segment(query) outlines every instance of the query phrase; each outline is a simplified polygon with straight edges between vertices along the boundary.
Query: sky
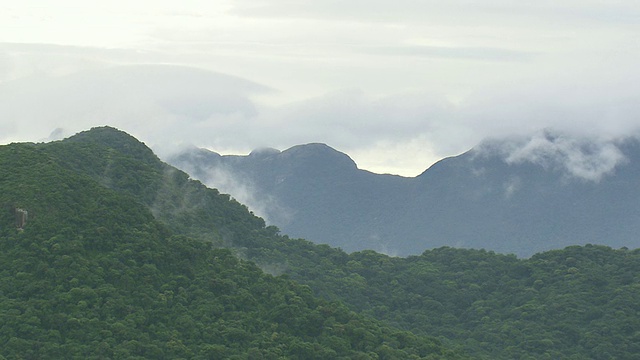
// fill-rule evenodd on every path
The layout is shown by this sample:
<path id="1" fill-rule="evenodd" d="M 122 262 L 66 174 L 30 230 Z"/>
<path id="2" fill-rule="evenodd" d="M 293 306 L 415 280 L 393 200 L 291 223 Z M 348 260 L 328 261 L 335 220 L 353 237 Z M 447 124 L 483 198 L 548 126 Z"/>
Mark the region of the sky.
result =
<path id="1" fill-rule="evenodd" d="M 553 1 L 459 0 L 446 1 L 414 0 L 381 1 L 291 0 L 152 1 L 0 0 L 0 143 L 57 139 L 94 126 L 112 125 L 132 134 L 162 155 L 190 144 L 227 154 L 244 154 L 261 147 L 284 149 L 301 143 L 322 142 L 350 155 L 362 169 L 413 177 L 441 158 L 463 153 L 487 138 L 538 133 L 549 129 L 607 144 L 623 136 L 637 136 L 640 125 L 640 3 L 636 0 L 557 0 Z"/>

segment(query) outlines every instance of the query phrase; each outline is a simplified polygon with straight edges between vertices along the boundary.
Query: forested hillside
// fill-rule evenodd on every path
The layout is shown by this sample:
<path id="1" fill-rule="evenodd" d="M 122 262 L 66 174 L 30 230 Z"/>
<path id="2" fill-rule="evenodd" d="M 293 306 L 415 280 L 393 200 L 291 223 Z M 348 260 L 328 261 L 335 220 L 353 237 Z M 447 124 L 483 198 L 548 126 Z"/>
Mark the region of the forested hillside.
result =
<path id="1" fill-rule="evenodd" d="M 459 347 L 476 358 L 499 359 L 634 359 L 639 352 L 640 328 L 640 250 L 618 250 L 596 245 L 578 246 L 537 254 L 527 260 L 486 251 L 443 248 L 427 251 L 419 256 L 396 258 L 369 251 L 346 254 L 328 247 L 301 244 L 292 241 L 285 251 L 288 261 L 279 267 L 330 300 L 338 299 L 348 304 L 352 309 L 386 321 L 391 325 L 420 334 L 438 335 L 444 343 Z M 252 253 L 258 257 L 265 250 Z M 271 259 L 278 258 L 271 253 Z"/>
<path id="2" fill-rule="evenodd" d="M 168 169 L 142 144 L 112 129 L 95 130 L 112 146 L 73 140 L 48 144 L 14 144 L 0 147 L 0 349 L 0 358 L 15 359 L 67 358 L 72 359 L 223 359 L 301 359 L 460 358 L 435 340 L 392 328 L 364 315 L 357 314 L 338 302 L 329 302 L 315 297 L 311 289 L 286 278 L 267 275 L 250 262 L 240 259 L 229 250 L 214 247 L 211 241 L 179 235 L 170 225 L 189 221 L 187 216 L 163 223 L 155 219 L 145 200 L 164 204 L 147 182 Z M 211 197 L 229 206 L 218 208 L 220 219 L 226 219 L 226 210 L 243 207 L 193 182 L 194 187 L 211 193 Z M 241 216 L 256 223 L 259 230 L 261 222 L 247 214 Z M 213 237 L 223 238 L 223 229 Z"/>
<path id="3" fill-rule="evenodd" d="M 147 147 L 128 135 L 111 128 L 97 128 L 60 142 L 44 144 L 17 144 L 0 147 L 0 201 L 4 206 L 1 228 L 0 352 L 8 358 L 39 358 L 42 353 L 65 354 L 72 358 L 182 358 L 370 358 L 374 359 L 441 358 L 514 359 L 635 359 L 640 351 L 640 251 L 594 245 L 578 246 L 536 254 L 527 260 L 482 250 L 466 250 L 443 247 L 405 258 L 393 257 L 369 251 L 351 253 L 283 235 L 253 215 L 242 205 L 159 161 Z M 23 219 L 21 209 L 29 212 L 25 224 L 17 224 Z"/>

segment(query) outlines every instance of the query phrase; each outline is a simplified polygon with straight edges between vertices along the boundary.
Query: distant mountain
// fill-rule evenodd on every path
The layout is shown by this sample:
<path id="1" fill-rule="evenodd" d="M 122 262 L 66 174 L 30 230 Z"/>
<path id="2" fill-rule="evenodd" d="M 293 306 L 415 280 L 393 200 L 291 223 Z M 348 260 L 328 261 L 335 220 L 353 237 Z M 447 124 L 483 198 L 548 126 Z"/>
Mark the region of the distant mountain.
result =
<path id="1" fill-rule="evenodd" d="M 527 139 L 493 140 L 461 155 L 443 159 L 415 178 L 376 174 L 359 169 L 348 156 L 322 144 L 299 145 L 281 152 L 273 149 L 257 150 L 246 156 L 223 156 L 207 150 L 191 148 L 167 160 L 210 186 L 227 192 L 291 236 L 301 237 L 351 251 L 370 249 L 396 255 L 418 254 L 427 249 L 445 246 L 486 249 L 527 257 L 537 252 L 578 244 L 596 243 L 617 247 L 640 247 L 640 157 L 640 143 L 635 139 L 607 142 L 574 139 L 547 131 Z"/>

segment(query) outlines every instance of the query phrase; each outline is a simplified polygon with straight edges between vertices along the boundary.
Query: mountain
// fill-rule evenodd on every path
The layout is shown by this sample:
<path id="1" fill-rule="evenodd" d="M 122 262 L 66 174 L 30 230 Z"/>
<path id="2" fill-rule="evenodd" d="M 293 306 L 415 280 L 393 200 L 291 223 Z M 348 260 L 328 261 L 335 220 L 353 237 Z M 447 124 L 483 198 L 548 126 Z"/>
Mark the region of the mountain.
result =
<path id="1" fill-rule="evenodd" d="M 281 152 L 273 149 L 255 151 L 247 156 L 221 155 L 207 150 L 191 148 L 167 160 L 208 185 L 229 193 L 288 234 L 352 251 L 370 249 L 396 255 L 418 254 L 427 249 L 445 246 L 485 249 L 526 257 L 538 252 L 578 244 L 596 243 L 616 247 L 639 247 L 640 239 L 636 235 L 640 230 L 640 143 L 633 138 L 605 144 L 576 141 L 546 132 L 537 138 L 494 140 L 458 156 L 443 159 L 415 178 L 376 174 L 359 169 L 348 156 L 322 144 L 300 145 Z M 530 152 L 530 160 L 523 155 L 525 150 Z M 606 161 L 615 161 L 613 168 Z"/>
<path id="2" fill-rule="evenodd" d="M 208 150 L 192 149 L 168 160 L 172 164 L 207 184 L 231 195 L 246 204 L 269 222 L 277 226 L 290 236 L 300 237 L 342 248 L 348 251 L 371 249 L 379 250 L 386 245 L 395 250 L 394 244 L 385 244 L 386 238 L 381 236 L 395 227 L 387 221 L 387 215 L 404 211 L 404 206 L 408 201 L 412 180 L 392 175 L 379 175 L 358 169 L 356 165 L 348 156 L 322 144 L 310 144 L 293 147 L 282 152 L 272 149 L 257 150 L 246 156 L 221 156 Z"/>
<path id="3" fill-rule="evenodd" d="M 81 133 L 66 140 L 43 144 L 13 144 L 0 147 L 0 358 L 41 358 L 348 359 L 609 359 L 635 359 L 640 351 L 637 330 L 640 326 L 640 250 L 614 249 L 597 245 L 574 246 L 537 254 L 525 259 L 488 251 L 443 247 L 426 251 L 418 256 L 392 257 L 369 250 L 348 254 L 342 250 L 279 234 L 279 230 L 250 213 L 246 207 L 161 161 L 142 143 L 117 129 L 103 127 Z M 274 153 L 269 149 L 252 155 Z"/>
<path id="4" fill-rule="evenodd" d="M 195 181 L 188 180 L 187 175 L 163 163 L 143 144 L 126 134 L 111 128 L 97 128 L 62 141 L 43 144 L 15 144 L 0 146 L 0 358 L 13 359 L 69 358 L 95 359 L 116 358 L 141 359 L 213 359 L 230 358 L 245 359 L 460 358 L 433 339 L 393 328 L 369 317 L 355 313 L 338 302 L 330 303 L 313 295 L 309 288 L 289 279 L 266 274 L 251 262 L 240 260 L 233 251 L 215 245 L 252 234 L 257 237 L 274 233 L 241 205 Z"/>

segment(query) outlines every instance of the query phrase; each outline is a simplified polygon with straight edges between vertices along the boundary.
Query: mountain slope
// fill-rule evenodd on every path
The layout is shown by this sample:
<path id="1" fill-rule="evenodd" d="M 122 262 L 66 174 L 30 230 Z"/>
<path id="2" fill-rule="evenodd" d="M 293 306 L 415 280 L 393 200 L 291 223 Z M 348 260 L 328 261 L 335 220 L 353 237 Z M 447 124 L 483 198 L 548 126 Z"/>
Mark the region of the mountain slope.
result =
<path id="1" fill-rule="evenodd" d="M 207 184 L 230 194 L 244 203 L 288 234 L 295 237 L 302 237 L 350 251 L 369 248 L 380 250 L 387 246 L 391 249 L 395 247 L 388 243 L 385 237 L 378 235 L 386 233 L 394 225 L 387 221 L 388 214 L 396 214 L 403 211 L 409 199 L 407 189 L 411 187 L 413 180 L 392 175 L 379 175 L 357 169 L 355 163 L 344 154 L 338 152 L 323 144 L 311 144 L 294 147 L 283 152 L 273 151 L 255 151 L 247 156 L 222 156 L 206 150 L 192 149 L 173 158 L 168 161 Z"/>
<path id="2" fill-rule="evenodd" d="M 225 226 L 227 235 L 233 239 L 236 253 L 257 263 L 262 268 L 276 274 L 283 273 L 300 282 L 309 285 L 313 292 L 331 301 L 342 301 L 355 311 L 373 316 L 394 326 L 420 334 L 436 336 L 447 346 L 458 348 L 478 359 L 553 358 L 597 359 L 612 356 L 619 359 L 632 359 L 637 353 L 635 329 L 638 325 L 638 272 L 640 261 L 638 250 L 615 250 L 599 246 L 574 247 L 535 255 L 528 260 L 484 251 L 443 248 L 428 251 L 419 256 L 396 258 L 369 251 L 348 254 L 339 250 L 277 235 L 277 229 L 244 219 L 251 216 L 245 208 L 223 196 L 224 200 L 213 207 L 240 220 L 234 222 L 213 216 L 210 222 L 197 225 L 213 229 Z M 212 206 L 206 194 L 214 191 L 205 188 L 180 185 L 194 192 L 181 208 L 155 214 L 179 214 L 186 211 L 196 215 Z M 330 164 L 338 159 L 339 165 L 319 167 L 312 178 L 333 177 L 341 169 L 354 168 L 352 162 L 320 145 L 320 157 Z M 252 154 L 257 161 L 268 162 L 268 157 L 277 154 L 272 149 Z M 146 180 L 145 171 L 130 171 L 131 175 Z M 403 178 L 388 176 L 380 179 L 394 183 Z M 169 182 L 163 185 L 170 189 L 177 183 Z M 295 168 L 289 168 L 289 174 L 295 174 Z M 556 175 L 560 180 L 563 175 L 557 171 Z M 187 180 L 184 184 L 198 184 Z"/>
<path id="3" fill-rule="evenodd" d="M 479 250 L 440 248 L 405 258 L 393 257 L 369 251 L 351 253 L 278 234 L 276 227 L 267 227 L 236 202 L 168 167 L 156 158 L 118 151 L 122 144 L 138 141 L 112 128 L 98 128 L 61 142 L 35 145 L 23 144 L 0 147 L 0 203 L 6 206 L 0 217 L 0 279 L 6 287 L 0 288 L 0 339 L 9 358 L 16 354 L 37 358 L 62 352 L 73 358 L 109 357 L 168 358 L 460 358 L 461 351 L 476 359 L 558 358 L 575 359 L 637 358 L 640 296 L 640 251 L 596 246 L 573 247 L 537 254 L 528 259 Z M 211 249 L 211 240 L 231 243 L 231 250 Z M 170 193 L 177 202 L 157 202 L 160 192 Z M 278 278 L 263 274 L 250 262 L 238 260 L 237 256 L 249 259 Z M 26 225 L 21 212 L 28 210 Z"/>
<path id="4" fill-rule="evenodd" d="M 248 156 L 221 156 L 206 150 L 190 149 L 168 160 L 211 186 L 217 187 L 239 199 L 288 234 L 352 251 L 370 249 L 398 255 L 418 254 L 426 249 L 447 246 L 484 249 L 529 256 L 537 252 L 577 244 L 597 243 L 617 247 L 639 247 L 640 240 L 636 235 L 640 229 L 640 146 L 637 140 L 629 139 L 612 145 L 627 161 L 620 160 L 609 172 L 600 171 L 598 162 L 603 155 L 595 145 L 580 144 L 569 150 L 576 152 L 554 160 L 555 154 L 543 153 L 533 160 L 511 161 L 503 150 L 516 145 L 507 141 L 478 148 L 461 155 L 440 161 L 415 178 L 375 174 L 358 169 L 348 157 L 324 145 L 314 144 L 298 146 L 282 152 L 274 150 L 254 153 Z M 569 139 L 549 137 L 545 142 L 557 147 L 563 146 Z M 564 167 L 574 166 L 578 158 L 582 173 L 568 173 Z"/>
<path id="5" fill-rule="evenodd" d="M 393 325 L 420 334 L 438 335 L 445 344 L 458 347 L 478 359 L 556 358 L 567 359 L 635 359 L 638 350 L 636 329 L 640 326 L 638 302 L 640 298 L 640 279 L 637 271 L 640 267 L 640 250 L 615 250 L 601 246 L 570 247 L 538 254 L 526 259 L 479 250 L 442 248 L 426 251 L 421 255 L 405 258 L 391 257 L 371 251 L 356 252 L 349 255 L 321 246 L 290 244 L 287 250 L 287 273 L 329 299 L 340 299 L 356 311 L 372 315 Z M 261 253 L 273 258 L 273 249 L 265 248 Z"/>
<path id="6" fill-rule="evenodd" d="M 49 358 L 184 358 L 201 359 L 224 358 L 280 358 L 317 359 L 389 357 L 394 358 L 457 358 L 436 341 L 384 326 L 370 318 L 355 314 L 338 303 L 329 303 L 313 296 L 310 289 L 285 278 L 267 275 L 251 263 L 240 260 L 229 250 L 212 248 L 212 242 L 175 235 L 172 225 L 181 221 L 160 222 L 145 201 L 156 203 L 167 168 L 140 143 L 113 129 L 103 128 L 60 142 L 45 144 L 16 144 L 0 146 L 0 357 L 26 359 Z M 234 211 L 244 207 L 190 180 L 189 185 L 211 194 L 200 201 L 218 200 L 220 217 L 239 218 L 253 218 L 248 212 L 234 215 Z M 161 208 L 157 214 L 186 216 L 184 212 Z M 233 227 L 240 228 L 243 222 L 229 220 Z"/>

